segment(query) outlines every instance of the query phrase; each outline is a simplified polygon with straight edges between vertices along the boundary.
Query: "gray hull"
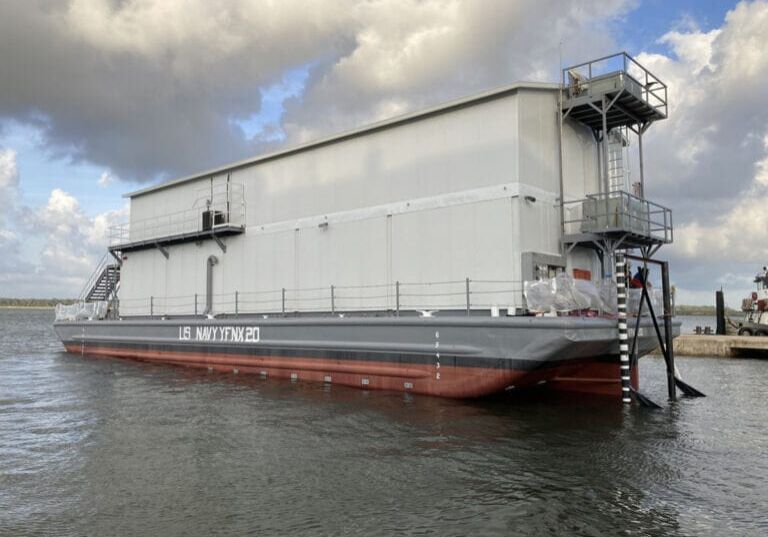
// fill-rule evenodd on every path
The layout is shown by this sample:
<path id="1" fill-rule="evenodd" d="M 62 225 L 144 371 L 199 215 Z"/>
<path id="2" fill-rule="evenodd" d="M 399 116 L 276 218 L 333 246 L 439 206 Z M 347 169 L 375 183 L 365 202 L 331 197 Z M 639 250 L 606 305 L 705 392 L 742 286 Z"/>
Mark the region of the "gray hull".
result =
<path id="1" fill-rule="evenodd" d="M 579 371 L 588 372 L 586 377 L 602 385 L 596 392 L 618 390 L 618 338 L 615 320 L 571 317 L 455 317 L 268 318 L 252 317 L 217 319 L 128 320 L 68 322 L 55 323 L 55 330 L 69 352 L 119 357 L 273 377 L 344 384 L 369 389 L 386 389 L 453 397 L 476 397 L 545 381 L 564 385 L 579 377 Z M 639 356 L 657 347 L 651 323 L 645 320 L 640 327 Z"/>

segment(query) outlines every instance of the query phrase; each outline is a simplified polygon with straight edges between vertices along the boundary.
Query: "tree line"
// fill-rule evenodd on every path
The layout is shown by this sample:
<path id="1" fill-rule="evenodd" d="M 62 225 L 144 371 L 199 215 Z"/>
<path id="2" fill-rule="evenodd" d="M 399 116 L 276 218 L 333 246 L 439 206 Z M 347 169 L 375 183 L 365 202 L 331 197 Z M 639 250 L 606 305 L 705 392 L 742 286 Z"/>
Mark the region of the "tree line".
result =
<path id="1" fill-rule="evenodd" d="M 42 299 L 32 298 L 6 298 L 0 297 L 0 307 L 29 307 L 52 308 L 58 303 L 67 304 L 72 304 L 75 299 L 67 298 L 46 298 Z"/>

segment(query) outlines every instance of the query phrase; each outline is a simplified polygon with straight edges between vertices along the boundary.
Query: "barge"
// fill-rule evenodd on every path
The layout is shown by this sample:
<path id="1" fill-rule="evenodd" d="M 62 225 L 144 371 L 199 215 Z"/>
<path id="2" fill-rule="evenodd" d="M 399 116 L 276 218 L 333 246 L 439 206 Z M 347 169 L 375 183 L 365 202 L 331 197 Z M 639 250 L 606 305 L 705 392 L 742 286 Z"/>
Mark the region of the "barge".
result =
<path id="1" fill-rule="evenodd" d="M 667 117 L 666 84 L 624 53 L 565 69 L 560 84 L 519 83 L 306 144 L 130 192 L 130 222 L 112 231 L 108 250 L 74 306 L 59 306 L 54 326 L 68 353 L 118 357 L 278 378 L 465 398 L 543 384 L 558 389 L 610 395 L 626 401 L 638 386 L 637 360 L 680 331 L 664 299 L 664 327 L 638 303 L 653 304 L 648 290 L 629 292 L 627 255 L 634 252 L 647 261 L 672 239 L 671 211 L 645 198 L 642 164 L 638 182 L 630 183 L 628 168 L 629 138 L 636 135 L 642 163 L 642 137 L 650 124 Z"/>

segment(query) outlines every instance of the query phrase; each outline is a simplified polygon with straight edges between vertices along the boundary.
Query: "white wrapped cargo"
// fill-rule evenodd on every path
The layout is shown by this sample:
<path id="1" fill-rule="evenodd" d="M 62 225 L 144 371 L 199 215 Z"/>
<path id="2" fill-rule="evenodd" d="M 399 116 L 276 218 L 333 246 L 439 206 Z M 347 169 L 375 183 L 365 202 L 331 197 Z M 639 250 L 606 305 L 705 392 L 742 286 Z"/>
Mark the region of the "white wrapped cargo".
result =
<path id="1" fill-rule="evenodd" d="M 104 301 L 96 301 L 92 302 L 77 302 L 71 305 L 57 304 L 55 308 L 55 321 L 73 321 L 86 320 L 103 319 L 107 316 L 108 308 L 108 302 Z"/>

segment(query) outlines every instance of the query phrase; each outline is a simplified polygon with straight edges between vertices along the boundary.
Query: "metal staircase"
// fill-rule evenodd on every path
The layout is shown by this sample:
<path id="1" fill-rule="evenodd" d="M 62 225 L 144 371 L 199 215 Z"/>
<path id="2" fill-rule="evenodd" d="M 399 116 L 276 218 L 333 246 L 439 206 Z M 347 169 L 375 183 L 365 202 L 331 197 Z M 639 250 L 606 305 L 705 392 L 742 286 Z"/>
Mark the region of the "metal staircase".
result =
<path id="1" fill-rule="evenodd" d="M 120 280 L 120 264 L 107 262 L 111 257 L 106 253 L 99 263 L 80 293 L 79 300 L 84 302 L 99 301 L 107 301 L 112 299 L 116 294 Z"/>

